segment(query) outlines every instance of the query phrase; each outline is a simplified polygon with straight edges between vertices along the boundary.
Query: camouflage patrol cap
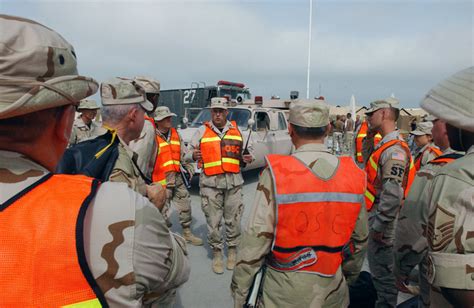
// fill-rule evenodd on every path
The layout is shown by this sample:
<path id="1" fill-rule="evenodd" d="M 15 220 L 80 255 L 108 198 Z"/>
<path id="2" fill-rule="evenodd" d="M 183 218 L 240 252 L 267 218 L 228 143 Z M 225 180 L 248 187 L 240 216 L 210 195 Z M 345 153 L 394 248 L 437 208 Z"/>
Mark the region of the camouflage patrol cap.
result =
<path id="1" fill-rule="evenodd" d="M 95 100 L 89 99 L 83 99 L 82 101 L 81 99 L 79 106 L 76 108 L 78 111 L 86 109 L 93 110 L 100 109 L 100 108 Z"/>
<path id="2" fill-rule="evenodd" d="M 227 110 L 228 108 L 227 99 L 223 97 L 215 97 L 211 99 L 211 103 L 210 108 L 218 108 Z"/>
<path id="3" fill-rule="evenodd" d="M 399 107 L 399 102 L 396 98 L 390 97 L 388 98 L 374 101 L 370 103 L 370 108 L 364 113 L 367 114 L 371 114 L 376 111 L 383 108 L 394 108 L 398 109 Z"/>
<path id="4" fill-rule="evenodd" d="M 154 107 L 153 108 L 153 104 L 148 101 L 145 96 L 145 91 L 139 86 L 132 81 L 128 79 L 122 78 L 115 78 L 106 82 L 102 82 L 100 88 L 100 93 L 103 106 L 116 105 L 139 104 L 147 111 L 152 111 Z"/>
<path id="5" fill-rule="evenodd" d="M 289 122 L 292 124 L 303 127 L 326 127 L 329 123 L 329 106 L 324 100 L 316 99 L 298 99 L 292 101 L 289 108 Z"/>
<path id="6" fill-rule="evenodd" d="M 66 40 L 53 30 L 34 21 L 18 17 L 6 15 L 0 15 L 0 65 L 0 119 L 10 118 L 42 110 L 70 104 L 78 105 L 80 100 L 92 95 L 98 90 L 98 84 L 94 79 L 78 75 L 76 57 L 73 46 L 69 44 Z"/>
<path id="7" fill-rule="evenodd" d="M 175 113 L 171 113 L 169 108 L 166 106 L 159 106 L 155 111 L 155 115 L 154 117 L 155 121 L 160 121 L 168 117 L 172 116 L 176 116 L 176 114 Z"/>
<path id="8" fill-rule="evenodd" d="M 416 129 L 409 133 L 416 136 L 431 135 L 432 135 L 432 133 L 433 123 L 428 121 L 429 122 L 421 122 L 417 124 Z"/>
<path id="9" fill-rule="evenodd" d="M 441 82 L 429 91 L 421 103 L 422 108 L 440 119 L 456 127 L 470 132 L 474 132 L 474 67 L 470 67 L 457 73 L 445 80 Z"/>
<path id="10" fill-rule="evenodd" d="M 146 93 L 148 93 L 159 94 L 160 90 L 160 82 L 150 77 L 140 76 L 136 76 L 133 80 L 144 89 Z"/>

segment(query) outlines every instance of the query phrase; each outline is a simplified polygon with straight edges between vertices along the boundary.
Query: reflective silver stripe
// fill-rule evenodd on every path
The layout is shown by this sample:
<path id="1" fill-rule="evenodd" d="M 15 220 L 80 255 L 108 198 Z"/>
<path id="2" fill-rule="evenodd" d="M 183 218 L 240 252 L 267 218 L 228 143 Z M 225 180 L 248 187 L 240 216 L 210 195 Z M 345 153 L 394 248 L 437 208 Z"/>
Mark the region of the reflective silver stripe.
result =
<path id="1" fill-rule="evenodd" d="M 277 204 L 287 204 L 303 202 L 338 202 L 359 203 L 363 203 L 364 194 L 340 193 L 300 193 L 298 194 L 280 194 L 276 195 L 276 200 Z"/>

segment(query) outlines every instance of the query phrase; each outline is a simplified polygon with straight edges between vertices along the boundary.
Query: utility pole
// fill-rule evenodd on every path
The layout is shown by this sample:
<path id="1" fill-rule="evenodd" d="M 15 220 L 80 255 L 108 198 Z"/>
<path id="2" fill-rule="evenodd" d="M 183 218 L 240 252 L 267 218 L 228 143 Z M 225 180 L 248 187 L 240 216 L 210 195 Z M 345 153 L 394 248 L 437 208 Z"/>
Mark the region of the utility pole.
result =
<path id="1" fill-rule="evenodd" d="M 307 85 L 306 98 L 309 99 L 310 76 L 310 68 L 311 52 L 311 48 L 312 28 L 312 0 L 310 0 L 309 26 L 308 45 L 308 57 L 307 76 Z"/>

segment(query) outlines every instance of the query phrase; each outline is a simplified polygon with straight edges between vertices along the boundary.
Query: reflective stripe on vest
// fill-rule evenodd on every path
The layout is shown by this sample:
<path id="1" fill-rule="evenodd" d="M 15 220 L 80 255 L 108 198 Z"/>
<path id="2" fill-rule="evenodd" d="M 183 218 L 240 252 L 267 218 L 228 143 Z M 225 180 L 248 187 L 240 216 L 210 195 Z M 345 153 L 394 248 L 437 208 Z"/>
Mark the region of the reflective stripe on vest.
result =
<path id="1" fill-rule="evenodd" d="M 406 198 L 412 183 L 416 174 L 416 172 L 409 148 L 405 141 L 398 140 L 391 140 L 387 142 L 373 152 L 370 157 L 367 163 L 365 168 L 367 175 L 367 189 L 365 193 L 365 201 L 368 212 L 372 209 L 376 196 L 375 181 L 377 177 L 378 165 L 379 160 L 384 150 L 396 144 L 400 144 L 405 151 L 408 158 L 409 158 L 408 166 L 408 172 L 405 172 L 404 180 L 402 186 L 404 189 L 404 198 Z"/>
<path id="2" fill-rule="evenodd" d="M 166 174 L 169 172 L 180 172 L 180 166 L 181 154 L 180 141 L 178 133 L 175 128 L 171 128 L 170 133 L 170 142 L 164 139 L 158 134 L 156 136 L 156 141 L 158 145 L 157 157 L 155 161 L 155 164 L 152 175 L 152 180 L 154 183 L 158 183 L 162 185 L 162 186 L 166 186 Z"/>
<path id="3" fill-rule="evenodd" d="M 206 129 L 203 136 L 200 141 L 200 147 L 202 154 L 203 167 L 204 173 L 208 176 L 226 173 L 227 172 L 232 173 L 236 173 L 240 172 L 240 161 L 242 150 L 243 142 L 241 134 L 237 127 L 236 121 L 232 121 L 233 128 L 231 126 L 222 139 L 212 130 L 211 126 L 207 121 L 205 124 Z"/>
<path id="4" fill-rule="evenodd" d="M 32 185 L 0 206 L 0 254 L 2 258 L 0 265 L 0 287 L 3 291 L 0 297 L 1 306 L 38 307 L 96 307 L 107 306 L 105 299 L 88 266 L 85 254 L 83 233 L 84 219 L 89 203 L 95 195 L 99 182 L 83 175 L 47 175 L 41 180 Z"/>
<path id="5" fill-rule="evenodd" d="M 428 146 L 424 151 L 418 154 L 415 160 L 415 163 L 414 163 L 416 171 L 420 170 L 423 156 L 426 151 L 428 151 L 432 152 L 435 156 L 435 158 L 441 155 L 442 155 L 442 151 L 437 148 L 430 146 Z"/>
<path id="6" fill-rule="evenodd" d="M 303 163 L 293 156 L 275 155 L 268 155 L 266 159 L 273 178 L 276 206 L 277 204 L 275 235 L 271 250 L 271 256 L 268 261 L 268 265 L 278 271 L 301 271 L 328 277 L 335 275 L 342 262 L 342 251 L 345 245 L 349 244 L 363 201 L 363 195 L 366 188 L 366 180 L 365 173 L 356 166 L 352 158 L 348 157 L 340 157 L 337 169 L 332 177 L 326 180 L 318 177 Z M 351 173 L 351 177 L 346 176 Z"/>

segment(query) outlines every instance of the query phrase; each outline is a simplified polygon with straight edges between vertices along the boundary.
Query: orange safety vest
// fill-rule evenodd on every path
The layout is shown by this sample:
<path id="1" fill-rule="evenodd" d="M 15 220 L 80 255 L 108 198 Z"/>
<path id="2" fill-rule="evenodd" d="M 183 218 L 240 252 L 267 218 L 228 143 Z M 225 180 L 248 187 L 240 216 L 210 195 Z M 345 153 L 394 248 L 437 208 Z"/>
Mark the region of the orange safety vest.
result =
<path id="1" fill-rule="evenodd" d="M 461 157 L 463 157 L 463 155 L 458 153 L 449 153 L 451 154 L 447 154 L 440 156 L 439 156 L 428 162 L 428 164 L 443 165 L 451 162 Z"/>
<path id="2" fill-rule="evenodd" d="M 171 128 L 171 134 L 169 143 L 158 134 L 156 134 L 156 142 L 158 146 L 157 157 L 155 161 L 154 169 L 152 175 L 152 180 L 154 183 L 159 182 L 164 188 L 166 185 L 166 174 L 169 172 L 180 172 L 180 166 L 181 154 L 180 141 L 178 133 L 175 128 Z"/>
<path id="3" fill-rule="evenodd" d="M 0 297 L 0 306 L 37 307 L 108 307 L 104 296 L 93 277 L 86 260 L 84 245 L 84 220 L 89 203 L 94 196 L 99 184 L 97 180 L 81 175 L 48 175 L 0 205 L 0 276 L 0 289 L 3 293 Z"/>
<path id="4" fill-rule="evenodd" d="M 331 179 L 322 179 L 317 176 L 304 164 L 295 157 L 274 154 L 265 157 L 273 178 L 276 206 L 277 204 L 275 234 L 268 263 L 269 266 L 278 271 L 295 271 L 312 273 L 327 277 L 335 275 L 343 260 L 342 250 L 351 244 L 350 239 L 354 229 L 362 204 L 366 187 L 366 177 L 364 171 L 358 168 L 351 157 L 340 157 L 338 167 Z"/>
<path id="5" fill-rule="evenodd" d="M 366 138 L 368 130 L 368 125 L 367 121 L 363 121 L 357 134 L 356 137 L 355 144 L 356 142 L 356 161 L 360 163 L 363 163 L 363 158 L 362 154 L 363 142 L 364 138 Z M 374 138 L 374 146 L 376 146 L 382 138 L 382 136 L 378 133 L 377 133 Z"/>
<path id="6" fill-rule="evenodd" d="M 442 151 L 435 147 L 429 146 L 426 149 L 418 154 L 415 160 L 415 167 L 416 171 L 420 170 L 421 166 L 422 157 L 426 151 L 429 151 L 435 154 L 436 157 L 442 155 Z"/>
<path id="7" fill-rule="evenodd" d="M 400 140 L 396 139 L 397 140 L 391 140 L 387 142 L 373 152 L 370 157 L 367 163 L 365 168 L 367 175 L 367 189 L 365 193 L 365 200 L 367 209 L 369 212 L 372 208 L 375 200 L 376 192 L 374 183 L 377 177 L 378 163 L 381 156 L 384 150 L 396 144 L 400 144 L 405 151 L 409 159 L 408 167 L 409 171 L 405 173 L 404 182 L 403 180 L 402 186 L 404 189 L 404 198 L 406 198 L 412 183 L 415 177 L 416 173 L 414 166 L 412 157 L 408 146 L 405 141 Z"/>
<path id="8" fill-rule="evenodd" d="M 200 148 L 202 155 L 203 166 L 204 173 L 208 176 L 226 173 L 240 173 L 240 162 L 243 145 L 243 139 L 235 121 L 231 121 L 232 125 L 223 137 L 222 139 L 213 131 L 209 122 L 205 122 L 206 129 L 204 134 L 200 141 Z"/>

